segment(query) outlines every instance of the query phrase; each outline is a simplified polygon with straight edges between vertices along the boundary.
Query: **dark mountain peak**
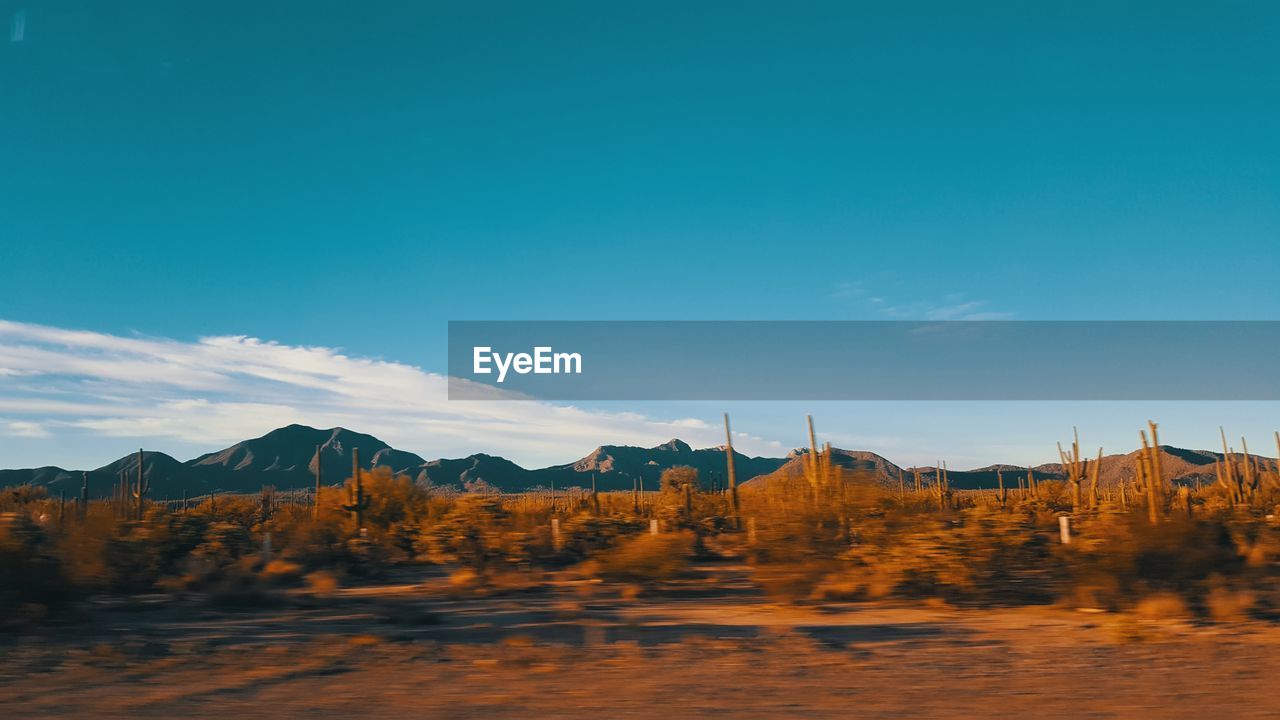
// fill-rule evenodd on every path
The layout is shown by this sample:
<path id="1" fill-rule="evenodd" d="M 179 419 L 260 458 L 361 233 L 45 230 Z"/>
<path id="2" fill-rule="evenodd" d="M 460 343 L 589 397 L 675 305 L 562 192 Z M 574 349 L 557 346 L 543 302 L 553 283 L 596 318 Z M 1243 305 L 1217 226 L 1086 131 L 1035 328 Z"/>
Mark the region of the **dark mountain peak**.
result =
<path id="1" fill-rule="evenodd" d="M 636 448 L 628 448 L 617 446 L 598 446 L 591 453 L 572 464 L 565 466 L 577 472 L 608 472 L 612 470 L 615 464 L 614 453 L 619 451 L 636 450 Z"/>
<path id="2" fill-rule="evenodd" d="M 350 477 L 354 452 L 358 449 L 362 468 L 385 467 L 421 482 L 464 486 L 478 480 L 510 492 L 537 487 L 597 486 L 600 490 L 629 490 L 638 485 L 652 489 L 665 469 L 678 465 L 694 467 L 709 487 L 727 482 L 725 446 L 695 449 L 677 437 L 650 448 L 626 445 L 602 445 L 574 463 L 529 470 L 500 456 L 477 452 L 464 458 L 426 461 L 418 455 L 394 448 L 376 437 L 342 427 L 320 428 L 294 423 L 183 463 L 164 453 L 150 450 L 142 451 L 143 473 L 152 486 L 152 498 L 195 496 L 212 491 L 253 492 L 265 484 L 283 488 L 311 487 L 319 470 L 321 483 L 334 486 Z M 57 492 L 77 493 L 87 474 L 91 494 L 98 498 L 111 493 L 122 472 L 136 479 L 138 454 L 133 452 L 92 472 L 51 467 L 19 470 L 0 470 L 0 487 L 34 482 Z M 897 489 L 900 482 L 911 482 L 911 469 L 902 469 L 876 452 L 831 448 L 832 465 Z M 799 478 L 805 471 L 808 448 L 796 448 L 785 457 L 749 457 L 734 451 L 737 482 L 781 477 Z M 1215 462 L 1223 459 L 1220 452 L 1183 449 L 1161 444 L 1162 475 L 1175 482 L 1212 479 Z M 1027 467 L 999 463 L 966 471 L 949 469 L 952 487 L 963 489 L 995 487 L 999 470 L 1007 487 L 1027 475 Z M 1136 451 L 1103 456 L 1099 469 L 1099 485 L 1107 486 L 1134 481 Z M 1032 467 L 1039 480 L 1063 479 L 1063 468 L 1058 462 Z M 935 467 L 920 467 L 921 475 L 936 475 Z M 316 467 L 316 447 L 320 448 L 320 467 Z M 1268 468 L 1276 461 L 1262 458 Z"/>
<path id="3" fill-rule="evenodd" d="M 658 445 L 651 449 L 655 450 L 680 453 L 682 454 L 694 452 L 689 444 L 677 438 L 673 438 L 665 443 Z"/>
<path id="4" fill-rule="evenodd" d="M 141 454 L 145 476 L 154 471 L 162 471 L 167 475 L 182 467 L 183 463 L 163 452 L 142 450 Z M 138 452 L 132 452 L 111 463 L 96 469 L 95 473 L 118 473 L 123 471 L 135 472 L 138 466 Z"/>
<path id="5" fill-rule="evenodd" d="M 840 449 L 832 447 L 831 452 L 831 462 L 833 467 L 852 472 L 863 474 L 882 484 L 896 484 L 900 475 L 903 471 L 900 467 L 878 454 L 868 451 Z M 810 450 L 806 448 L 797 448 L 789 453 L 785 462 L 772 472 L 754 478 L 750 482 L 756 485 L 763 485 L 771 482 L 793 480 L 804 475 Z"/>
<path id="6" fill-rule="evenodd" d="M 503 490 L 520 490 L 531 486 L 529 479 L 531 472 L 504 458 L 481 453 L 477 453 L 462 458 L 430 460 L 422 464 L 416 477 L 418 481 L 436 485 L 459 485 L 466 486 L 469 482 L 481 481 Z"/>
<path id="7" fill-rule="evenodd" d="M 321 483 L 336 484 L 350 477 L 354 451 L 359 450 L 361 468 L 386 466 L 396 473 L 417 474 L 425 460 L 418 455 L 390 447 L 387 443 L 373 436 L 338 427 L 321 429 L 299 424 L 292 424 L 269 432 L 259 437 L 237 443 L 222 450 L 200 456 L 185 464 L 199 473 L 208 481 L 222 488 L 238 487 L 253 488 L 268 484 L 283 487 L 308 486 L 315 482 L 317 446 L 319 451 Z"/>
<path id="8" fill-rule="evenodd" d="M 320 446 L 321 456 L 335 455 L 349 459 L 352 449 L 359 449 L 365 460 L 373 464 L 373 458 L 391 447 L 376 437 L 340 428 L 320 429 L 298 424 L 293 424 L 269 432 L 259 437 L 237 443 L 222 450 L 200 456 L 189 462 L 190 466 L 216 466 L 238 470 L 314 470 L 315 447 Z M 326 464 L 332 460 L 326 457 Z"/>
<path id="9" fill-rule="evenodd" d="M 967 472 L 980 473 L 993 473 L 997 471 L 1003 472 L 1025 472 L 1028 468 L 1021 466 L 1006 464 L 994 464 L 970 470 Z"/>
<path id="10" fill-rule="evenodd" d="M 1191 450 L 1179 448 L 1167 445 L 1159 445 L 1162 455 L 1170 456 L 1186 462 L 1192 465 L 1212 465 L 1218 460 L 1222 458 L 1221 453 L 1201 450 Z M 1135 454 L 1141 450 L 1129 454 L 1131 455 Z"/>

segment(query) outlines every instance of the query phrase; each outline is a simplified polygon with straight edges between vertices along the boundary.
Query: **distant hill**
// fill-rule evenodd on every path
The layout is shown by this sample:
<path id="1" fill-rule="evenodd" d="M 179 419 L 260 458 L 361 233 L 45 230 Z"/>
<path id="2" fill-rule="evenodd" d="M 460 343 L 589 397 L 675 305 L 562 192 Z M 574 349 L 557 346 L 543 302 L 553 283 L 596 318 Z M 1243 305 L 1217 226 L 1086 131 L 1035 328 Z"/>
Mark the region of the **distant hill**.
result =
<path id="1" fill-rule="evenodd" d="M 206 494 L 211 488 L 205 475 L 192 470 L 189 466 L 164 453 L 145 450 L 142 454 L 143 477 L 150 484 L 150 498 L 180 498 L 185 490 L 191 497 Z M 110 495 L 122 472 L 132 482 L 136 480 L 139 463 L 138 453 L 131 453 L 94 471 L 90 477 L 90 490 L 92 495 L 105 496 Z M 82 480 L 73 477 L 68 495 L 78 494 Z"/>
<path id="2" fill-rule="evenodd" d="M 291 425 L 183 463 L 161 452 L 143 452 L 143 476 L 151 483 L 151 498 L 179 498 L 184 492 L 193 497 L 213 492 L 253 492 L 268 484 L 283 489 L 314 487 L 316 447 L 320 448 L 322 479 L 326 484 L 337 484 L 351 476 L 353 450 L 359 450 L 361 467 L 389 466 L 394 472 L 417 477 L 426 461 L 415 454 L 395 449 L 375 437 L 341 428 L 318 429 L 300 425 Z M 91 472 L 51 467 L 23 470 L 0 470 L 0 485 L 36 484 L 48 487 L 51 493 L 65 492 L 69 497 L 78 496 L 87 472 L 91 497 L 111 496 L 122 471 L 133 481 L 138 465 L 137 452 L 132 452 Z"/>
<path id="3" fill-rule="evenodd" d="M 716 483 L 727 484 L 726 457 L 724 447 L 695 450 L 682 441 L 675 439 L 651 448 L 628 446 L 601 446 L 574 463 L 529 470 L 503 458 L 479 454 L 460 459 L 444 459 L 427 462 L 420 474 L 435 484 L 453 484 L 461 486 L 480 480 L 500 489 L 510 491 L 538 487 L 590 487 L 593 477 L 599 490 L 630 490 L 637 479 L 643 481 L 645 487 L 655 490 L 662 471 L 677 465 L 690 466 L 698 469 L 702 482 L 709 487 Z M 782 459 L 749 457 L 735 451 L 735 472 L 739 478 L 746 479 L 774 470 L 783 463 Z"/>
<path id="4" fill-rule="evenodd" d="M 860 473 L 886 486 L 897 486 L 899 473 L 903 473 L 907 478 L 906 482 L 911 483 L 910 473 L 875 452 L 831 448 L 831 462 L 834 467 L 853 473 Z M 789 483 L 803 478 L 810 451 L 806 449 L 798 449 L 792 451 L 777 469 L 769 473 L 759 475 L 744 483 L 745 487 L 763 487 L 778 482 Z"/>
<path id="5" fill-rule="evenodd" d="M 590 487 L 593 477 L 600 490 L 630 490 L 637 481 L 654 490 L 663 470 L 678 465 L 695 467 L 705 487 L 725 486 L 727 479 L 724 447 L 694 449 L 677 438 L 651 448 L 614 445 L 602 445 L 575 462 L 530 470 L 504 458 L 485 454 L 427 461 L 415 453 L 393 448 L 376 437 L 342 428 L 319 429 L 294 424 L 184 462 L 158 451 L 143 452 L 143 473 L 152 486 L 151 498 L 195 497 L 210 492 L 253 492 L 267 484 L 282 489 L 313 487 L 315 480 L 315 459 L 318 446 L 322 481 L 331 486 L 350 477 L 354 451 L 359 451 L 361 468 L 385 467 L 420 482 L 464 488 L 482 482 L 507 492 L 539 487 Z M 136 478 L 138 458 L 136 451 L 94 470 L 69 470 L 52 466 L 15 470 L 0 470 L 0 487 L 27 484 L 46 486 L 51 493 L 76 497 L 86 476 L 93 497 L 109 497 L 122 472 Z M 735 451 L 735 467 L 739 483 L 759 487 L 773 480 L 802 478 L 805 449 L 798 449 L 783 458 L 749 457 Z M 1222 457 L 1219 453 L 1160 446 L 1164 477 L 1177 482 L 1214 481 L 1214 462 Z M 861 473 L 886 486 L 897 487 L 899 474 L 908 488 L 914 484 L 911 468 L 902 468 L 877 453 L 832 448 L 836 466 Z M 995 488 L 997 470 L 1001 472 L 1007 487 L 1015 487 L 1028 469 L 1012 465 L 991 465 L 970 470 L 948 470 L 950 482 L 955 489 Z M 1099 483 L 1108 487 L 1133 478 L 1136 452 L 1103 456 Z M 1065 476 L 1059 462 L 1032 467 L 1039 479 L 1060 479 Z M 937 470 L 931 467 L 918 468 L 927 482 L 932 482 Z M 1273 468 L 1275 461 L 1264 457 L 1265 466 Z"/>
<path id="6" fill-rule="evenodd" d="M 351 476 L 353 452 L 359 450 L 361 468 L 388 466 L 396 473 L 416 476 L 426 461 L 416 454 L 395 449 L 373 436 L 341 428 L 320 429 L 294 424 L 270 432 L 260 437 L 240 442 L 222 450 L 197 457 L 185 464 L 208 484 L 224 489 L 256 489 L 264 485 L 274 485 L 279 488 L 310 487 L 314 485 L 316 450 L 318 446 L 322 479 L 328 484 L 336 483 Z"/>
<path id="7" fill-rule="evenodd" d="M 475 454 L 464 458 L 432 460 L 423 464 L 418 470 L 416 478 L 437 485 L 455 485 L 461 487 L 480 481 L 504 491 L 516 491 L 525 489 L 536 484 L 531 478 L 532 472 L 504 458 L 483 454 Z"/>
<path id="8" fill-rule="evenodd" d="M 1162 445 L 1160 451 L 1162 473 L 1165 478 L 1179 483 L 1192 484 L 1197 480 L 1215 482 L 1215 462 L 1222 458 L 1223 454 L 1207 451 L 1189 450 Z M 1105 488 L 1134 480 L 1136 473 L 1136 459 L 1142 450 L 1136 450 L 1126 454 L 1104 455 L 1101 460 L 1101 468 L 1099 472 L 1099 484 Z M 1060 462 L 1040 466 L 1035 470 L 1055 473 L 1060 476 L 1066 476 Z M 1262 458 L 1267 467 L 1274 467 L 1274 460 Z M 1088 458 L 1091 462 L 1097 460 L 1095 456 Z"/>
<path id="9" fill-rule="evenodd" d="M 1162 473 L 1166 480 L 1182 484 L 1216 481 L 1215 462 L 1224 456 L 1220 453 L 1160 446 Z M 897 487 L 899 469 L 907 488 L 914 486 L 913 468 L 900 468 L 881 456 L 865 451 L 854 451 L 832 448 L 837 466 L 867 473 L 878 482 L 889 487 Z M 1029 468 L 1014 465 L 996 464 L 970 470 L 947 469 L 948 480 L 954 489 L 990 489 L 998 486 L 997 471 L 1002 475 L 1006 487 L 1017 487 L 1019 480 L 1025 481 Z M 1099 485 L 1105 488 L 1132 481 L 1136 475 L 1135 463 L 1140 450 L 1124 454 L 1103 455 L 1099 475 Z M 808 450 L 798 450 L 790 454 L 786 463 L 774 473 L 763 475 L 750 481 L 758 486 L 776 478 L 801 478 L 804 471 L 803 459 Z M 1067 476 L 1061 463 L 1047 463 L 1030 468 L 1038 480 L 1063 480 Z M 937 476 L 937 467 L 926 466 L 917 468 L 926 484 L 934 482 Z M 1274 459 L 1253 455 L 1261 458 L 1265 467 L 1275 467 Z M 1091 464 L 1097 460 L 1095 456 L 1086 458 Z"/>
<path id="10" fill-rule="evenodd" d="M 629 490 L 638 478 L 648 489 L 656 489 L 662 471 L 675 466 L 688 466 L 698 469 L 703 487 L 723 486 L 727 484 L 726 454 L 724 446 L 694 450 L 686 443 L 676 438 L 667 442 L 651 448 L 608 445 L 598 447 L 588 455 L 573 463 L 550 467 L 534 471 L 534 477 L 540 485 L 549 486 L 553 479 L 557 486 L 589 485 L 591 476 L 595 475 L 598 489 Z M 740 483 L 759 475 L 773 472 L 785 463 L 785 459 L 775 458 L 749 457 L 734 450 L 735 474 Z"/>

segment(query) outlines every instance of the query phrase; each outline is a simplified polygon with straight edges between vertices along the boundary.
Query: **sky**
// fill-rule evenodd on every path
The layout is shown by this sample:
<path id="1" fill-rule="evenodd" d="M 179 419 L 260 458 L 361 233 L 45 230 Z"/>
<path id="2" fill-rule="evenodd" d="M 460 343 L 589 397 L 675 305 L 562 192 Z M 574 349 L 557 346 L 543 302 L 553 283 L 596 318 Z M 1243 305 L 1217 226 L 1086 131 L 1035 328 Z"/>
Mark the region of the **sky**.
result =
<path id="1" fill-rule="evenodd" d="M 1213 319 L 1280 319 L 1280 7 L 1273 3 L 864 3 L 168 2 L 152 0 L 0 0 L 0 426 L 0 466 L 98 467 L 140 444 L 186 458 L 292 421 L 359 429 L 430 458 L 488 451 L 531 465 L 572 461 L 600 443 L 657 444 L 676 434 L 696 445 L 720 443 L 719 413 L 730 409 L 744 450 L 768 455 L 803 443 L 806 412 L 834 444 L 878 450 L 903 463 L 948 459 L 952 466 L 1055 460 L 1053 444 L 1079 425 L 1085 442 L 1128 451 L 1148 416 L 1160 421 L 1170 444 L 1213 447 L 1220 423 L 1265 449 L 1280 421 L 1276 403 L 758 403 L 650 403 L 470 408 L 442 399 L 446 321 L 462 319 Z"/>

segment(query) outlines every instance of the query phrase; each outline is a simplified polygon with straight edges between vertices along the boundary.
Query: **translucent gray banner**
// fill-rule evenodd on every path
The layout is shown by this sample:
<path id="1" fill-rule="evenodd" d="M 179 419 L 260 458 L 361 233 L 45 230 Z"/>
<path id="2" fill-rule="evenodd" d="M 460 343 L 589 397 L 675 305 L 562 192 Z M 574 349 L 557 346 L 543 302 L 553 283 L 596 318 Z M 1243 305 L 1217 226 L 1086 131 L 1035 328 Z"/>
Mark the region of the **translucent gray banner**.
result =
<path id="1" fill-rule="evenodd" d="M 459 400 L 535 399 L 552 400 L 1280 400 L 1280 321 L 955 321 L 951 322 L 839 321 L 453 321 L 448 328 L 449 399 Z"/>

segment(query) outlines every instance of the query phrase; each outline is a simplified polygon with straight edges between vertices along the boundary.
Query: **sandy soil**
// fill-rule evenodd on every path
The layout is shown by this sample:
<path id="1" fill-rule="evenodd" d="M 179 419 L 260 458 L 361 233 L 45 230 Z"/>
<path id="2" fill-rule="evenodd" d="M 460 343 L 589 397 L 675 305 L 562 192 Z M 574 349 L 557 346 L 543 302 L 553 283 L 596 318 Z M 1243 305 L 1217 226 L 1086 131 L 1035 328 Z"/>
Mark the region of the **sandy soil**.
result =
<path id="1" fill-rule="evenodd" d="M 896 717 L 1187 718 L 1280 716 L 1273 678 L 1280 676 L 1280 628 L 1259 622 L 1211 626 L 1046 609 L 960 610 L 922 606 L 868 604 L 797 606 L 771 602 L 752 587 L 740 567 L 707 567 L 705 583 L 626 601 L 605 589 L 562 583 L 540 591 L 485 598 L 449 599 L 440 580 L 420 577 L 348 591 L 320 601 L 299 598 L 280 606 L 235 612 L 212 610 L 202 601 L 149 598 L 124 606 L 102 605 L 77 622 L 5 638 L 0 648 L 0 715 L 7 717 L 104 717 L 665 718 L 883 718 Z"/>

